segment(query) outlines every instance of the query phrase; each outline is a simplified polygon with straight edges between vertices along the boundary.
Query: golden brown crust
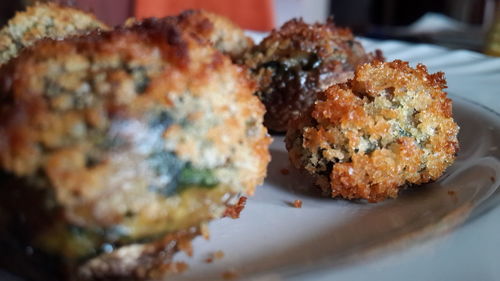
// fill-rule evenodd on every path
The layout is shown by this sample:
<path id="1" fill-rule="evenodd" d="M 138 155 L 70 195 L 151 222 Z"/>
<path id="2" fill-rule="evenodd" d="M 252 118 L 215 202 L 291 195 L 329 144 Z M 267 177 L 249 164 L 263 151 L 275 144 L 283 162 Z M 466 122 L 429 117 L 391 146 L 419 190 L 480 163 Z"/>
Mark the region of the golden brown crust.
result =
<path id="1" fill-rule="evenodd" d="M 419 64 L 414 70 L 406 62 L 398 61 L 387 63 L 376 61 L 358 67 L 353 80 L 344 84 L 332 86 L 320 95 L 309 114 L 293 122 L 286 139 L 290 159 L 295 166 L 302 168 L 317 176 L 317 184 L 327 193 L 334 197 L 341 197 L 349 199 L 364 199 L 374 202 L 397 196 L 400 187 L 410 184 L 422 184 L 438 178 L 453 161 L 458 150 L 458 143 L 457 139 L 458 127 L 452 118 L 451 101 L 443 90 L 447 86 L 442 73 L 428 74 L 425 66 Z"/>
<path id="2" fill-rule="evenodd" d="M 229 185 L 249 194 L 253 193 L 255 186 L 261 183 L 269 160 L 267 148 L 270 140 L 260 122 L 264 110 L 260 102 L 251 94 L 253 87 L 239 68 L 233 65 L 223 56 L 207 47 L 198 48 L 196 41 L 188 40 L 176 29 L 163 24 L 157 29 L 150 27 L 141 30 L 121 30 L 104 34 L 96 34 L 63 42 L 51 41 L 41 42 L 5 69 L 2 75 L 3 85 L 10 85 L 2 94 L 2 98 L 12 102 L 2 104 L 0 129 L 3 137 L 0 143 L 0 162 L 3 168 L 20 176 L 26 176 L 34 173 L 42 167 L 56 185 L 61 187 L 60 199 L 73 201 L 73 197 L 98 197 L 103 175 L 112 172 L 111 167 L 101 166 L 86 168 L 85 160 L 95 147 L 84 141 L 87 136 L 72 136 L 76 126 L 84 126 L 91 130 L 109 130 L 112 114 L 143 114 L 156 104 L 172 107 L 183 92 L 182 85 L 186 85 L 197 99 L 207 99 L 206 106 L 216 106 L 212 109 L 192 108 L 193 112 L 176 112 L 180 118 L 191 118 L 193 123 L 199 125 L 198 131 L 188 131 L 177 125 L 171 125 L 165 133 L 167 145 L 172 146 L 177 156 L 199 166 L 222 165 L 233 162 L 236 167 L 220 170 L 220 177 Z M 75 67 L 89 67 L 89 61 L 103 59 L 103 63 L 115 63 L 120 67 L 120 60 L 127 59 L 135 64 L 148 66 L 151 70 L 148 89 L 139 95 L 134 94 L 134 86 L 127 84 L 131 77 L 119 69 L 107 74 L 110 84 L 104 83 L 101 88 L 110 90 L 114 87 L 113 95 L 94 93 L 92 105 L 78 110 L 67 105 L 86 101 L 72 100 L 64 95 L 48 97 L 47 89 L 57 83 L 59 88 L 78 89 L 83 86 L 80 71 L 74 74 L 69 71 L 49 74 L 52 66 L 49 57 L 60 58 L 61 63 L 75 62 Z M 217 104 L 219 99 L 228 99 L 203 90 L 211 83 L 220 83 L 216 86 L 232 92 L 230 100 L 236 107 L 229 111 L 229 104 Z M 213 145 L 210 149 L 203 146 L 201 137 L 208 138 Z M 210 118 L 219 120 L 220 125 L 209 127 L 204 122 L 211 122 Z M 97 219 L 105 224 L 114 223 L 114 218 Z M 84 190 L 80 182 L 95 183 L 95 189 L 87 185 Z M 71 170 L 80 171 L 70 178 L 66 176 Z M 162 61 L 156 61 L 161 57 L 170 64 L 168 69 Z M 182 98 L 184 102 L 198 102 L 188 100 L 187 92 Z M 58 79 L 49 84 L 43 82 L 53 78 Z M 225 76 L 213 80 L 219 72 Z M 167 100 L 163 93 L 171 93 Z M 172 43 L 164 45 L 165 38 Z M 67 84 L 74 80 L 78 81 L 73 85 Z M 13 91 L 17 92 L 14 101 Z"/>
<path id="3" fill-rule="evenodd" d="M 316 93 L 334 84 L 345 82 L 353 76 L 354 68 L 358 65 L 375 59 L 383 59 L 379 50 L 374 54 L 367 54 L 359 42 L 354 37 L 349 29 L 337 27 L 331 19 L 325 24 L 307 24 L 300 19 L 293 19 L 284 24 L 280 29 L 273 30 L 261 43 L 253 48 L 240 59 L 241 63 L 249 67 L 259 84 L 259 89 L 257 94 L 266 106 L 265 125 L 273 131 L 284 132 L 289 120 L 296 117 L 312 105 L 316 97 Z"/>
<path id="4" fill-rule="evenodd" d="M 99 29 L 107 30 L 109 27 L 97 19 L 94 15 L 69 7 L 62 6 L 55 3 L 50 2 L 45 4 L 38 3 L 33 6 L 28 7 L 26 11 L 17 13 L 0 31 L 0 65 L 14 57 L 24 48 L 43 38 L 49 38 L 60 39 L 72 35 L 84 33 L 92 30 Z"/>

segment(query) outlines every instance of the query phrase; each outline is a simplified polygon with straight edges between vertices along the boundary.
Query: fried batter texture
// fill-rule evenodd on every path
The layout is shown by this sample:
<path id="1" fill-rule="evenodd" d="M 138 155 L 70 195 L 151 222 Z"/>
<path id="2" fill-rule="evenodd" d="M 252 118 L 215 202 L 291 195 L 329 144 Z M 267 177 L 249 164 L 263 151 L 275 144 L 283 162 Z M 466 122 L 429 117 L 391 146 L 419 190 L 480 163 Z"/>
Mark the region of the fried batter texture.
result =
<path id="1" fill-rule="evenodd" d="M 411 68 L 408 63 L 397 60 L 387 63 L 377 61 L 357 67 L 353 80 L 346 83 L 332 86 L 322 93 L 309 112 L 293 122 L 286 136 L 286 144 L 291 162 L 298 168 L 302 168 L 316 177 L 318 186 L 328 195 L 350 199 L 364 199 L 374 202 L 396 197 L 401 187 L 413 184 L 422 184 L 439 178 L 448 166 L 452 164 L 459 147 L 457 137 L 459 128 L 452 118 L 452 103 L 443 90 L 447 86 L 442 72 L 428 75 L 426 67 L 420 64 L 415 68 Z"/>
<path id="2" fill-rule="evenodd" d="M 262 183 L 270 157 L 268 152 L 269 138 L 263 123 L 264 107 L 254 95 L 255 86 L 242 69 L 212 47 L 173 24 L 164 22 L 145 28 L 121 29 L 62 40 L 41 40 L 0 69 L 0 174 L 14 184 L 2 188 L 2 198 L 9 202 L 23 190 L 28 209 L 37 211 L 25 222 L 13 220 L 14 228 L 30 234 L 26 242 L 38 251 L 54 255 L 72 266 L 87 261 L 79 270 L 87 279 L 120 276 L 132 278 L 138 274 L 145 274 L 172 249 L 172 239 L 161 238 L 197 227 L 211 219 L 221 217 L 227 207 L 236 204 L 240 195 L 251 195 L 258 184 Z M 2 210 L 6 203 L 2 201 L 0 212 L 25 212 L 19 208 Z"/>
<path id="3" fill-rule="evenodd" d="M 349 29 L 337 27 L 330 18 L 326 24 L 317 24 L 309 25 L 299 19 L 293 19 L 284 24 L 280 29 L 274 30 L 260 43 L 244 55 L 240 62 L 249 67 L 259 84 L 258 97 L 266 105 L 265 125 L 270 129 L 276 132 L 285 132 L 289 121 L 308 109 L 316 99 L 317 92 L 324 90 L 333 84 L 345 82 L 353 76 L 353 71 L 357 65 L 370 61 L 375 58 L 383 59 L 380 50 L 373 54 L 367 54 L 360 43 L 356 41 Z"/>
<path id="4" fill-rule="evenodd" d="M 107 25 L 96 19 L 94 15 L 69 7 L 61 6 L 51 2 L 42 4 L 41 3 L 28 7 L 26 11 L 17 13 L 0 31 L 0 65 L 17 55 L 24 48 L 31 45 L 39 39 L 46 38 L 60 39 L 70 35 L 73 35 L 97 29 L 109 29 Z"/>

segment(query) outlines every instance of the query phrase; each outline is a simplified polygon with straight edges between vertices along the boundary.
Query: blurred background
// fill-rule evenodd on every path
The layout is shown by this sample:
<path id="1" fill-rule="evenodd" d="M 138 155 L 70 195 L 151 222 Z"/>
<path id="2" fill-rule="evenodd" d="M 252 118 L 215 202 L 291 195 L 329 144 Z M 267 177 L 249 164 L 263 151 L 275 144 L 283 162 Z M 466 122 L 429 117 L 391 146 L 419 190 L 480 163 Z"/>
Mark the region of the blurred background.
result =
<path id="1" fill-rule="evenodd" d="M 59 0 L 54 2 L 77 6 L 81 9 L 94 12 L 99 18 L 112 25 L 121 24 L 127 17 L 135 17 L 139 18 L 155 16 L 159 17 L 178 13 L 183 10 L 191 8 L 201 8 L 225 15 L 247 30 L 268 31 L 294 17 L 301 17 L 308 22 L 325 21 L 327 17 L 333 15 L 337 25 L 350 27 L 356 35 L 380 39 L 394 39 L 415 42 L 433 43 L 451 48 L 463 48 L 500 56 L 500 0 L 431 0 L 409 1 L 385 0 Z M 34 0 L 2 0 L 0 7 L 0 24 L 4 24 L 18 10 L 22 10 L 25 6 L 33 4 Z"/>

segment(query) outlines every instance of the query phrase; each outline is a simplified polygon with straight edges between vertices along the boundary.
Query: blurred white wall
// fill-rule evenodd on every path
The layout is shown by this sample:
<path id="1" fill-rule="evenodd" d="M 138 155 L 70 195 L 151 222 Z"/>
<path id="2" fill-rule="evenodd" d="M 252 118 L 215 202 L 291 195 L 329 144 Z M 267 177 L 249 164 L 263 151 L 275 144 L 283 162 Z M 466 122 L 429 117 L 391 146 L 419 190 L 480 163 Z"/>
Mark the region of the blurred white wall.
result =
<path id="1" fill-rule="evenodd" d="M 329 12 L 329 0 L 274 0 L 276 15 L 276 27 L 280 26 L 285 22 L 292 18 L 297 17 L 302 17 L 305 21 L 309 23 L 320 22 L 324 22 L 328 16 Z"/>

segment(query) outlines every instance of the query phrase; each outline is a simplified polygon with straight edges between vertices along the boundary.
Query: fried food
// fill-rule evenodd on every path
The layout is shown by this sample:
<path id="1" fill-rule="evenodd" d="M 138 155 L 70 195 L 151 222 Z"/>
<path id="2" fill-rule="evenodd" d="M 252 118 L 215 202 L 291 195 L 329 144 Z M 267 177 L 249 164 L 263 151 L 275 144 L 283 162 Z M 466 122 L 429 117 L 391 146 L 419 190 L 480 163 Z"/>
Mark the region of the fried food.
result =
<path id="1" fill-rule="evenodd" d="M 258 184 L 262 183 L 270 157 L 268 152 L 269 138 L 263 123 L 264 107 L 254 95 L 255 86 L 242 69 L 221 53 L 170 23 L 164 22 L 146 28 L 120 29 L 61 40 L 41 40 L 0 69 L 0 164 L 2 181 L 9 184 L 0 188 L 1 229 L 17 239 L 17 244 L 31 246 L 35 251 L 65 264 L 69 271 L 84 279 L 108 280 L 116 276 L 131 278 L 147 277 L 159 264 L 164 267 L 169 255 L 177 248 L 175 241 L 181 237 L 193 237 L 200 224 L 223 215 L 226 208 L 237 203 L 240 195 L 251 195 Z M 9 208 L 16 201 L 23 202 Z"/>
<path id="2" fill-rule="evenodd" d="M 164 21 L 177 25 L 185 31 L 193 34 L 211 43 L 218 50 L 234 59 L 238 58 L 246 51 L 253 46 L 253 40 L 245 35 L 243 30 L 227 18 L 220 15 L 201 10 L 188 10 L 176 16 L 172 16 L 159 19 L 155 18 L 151 18 L 138 21 L 133 20 L 126 23 L 124 27 L 132 27 L 136 25 L 146 25 Z"/>
<path id="3" fill-rule="evenodd" d="M 259 84 L 258 97 L 266 105 L 265 125 L 270 129 L 276 132 L 285 132 L 289 120 L 295 118 L 310 107 L 316 98 L 317 92 L 321 91 L 334 84 L 345 82 L 353 76 L 353 71 L 357 65 L 370 61 L 375 58 L 383 59 L 380 50 L 374 54 L 367 54 L 360 43 L 356 41 L 349 29 L 337 27 L 330 18 L 325 25 L 317 23 L 310 26 L 299 19 L 293 19 L 284 24 L 280 29 L 272 31 L 270 35 L 243 56 L 240 62 L 249 67 Z"/>
<path id="4" fill-rule="evenodd" d="M 26 11 L 17 13 L 0 31 L 0 65 L 17 55 L 24 48 L 31 45 L 39 39 L 46 38 L 60 39 L 70 35 L 73 35 L 97 29 L 109 29 L 107 25 L 96 19 L 94 15 L 78 10 L 74 8 L 61 6 L 51 2 L 28 7 Z"/>
<path id="5" fill-rule="evenodd" d="M 350 199 L 364 199 L 374 202 L 396 197 L 401 187 L 414 184 L 421 184 L 438 179 L 453 162 L 458 149 L 457 135 L 459 128 L 452 118 L 452 103 L 443 90 L 447 86 L 442 72 L 428 75 L 426 67 L 420 64 L 415 68 L 411 68 L 408 63 L 396 60 L 388 63 L 378 61 L 359 66 L 352 81 L 331 87 L 322 93 L 307 114 L 292 122 L 286 137 L 286 144 L 291 162 L 297 167 L 305 170 L 316 177 L 318 186 L 328 195 Z"/>

